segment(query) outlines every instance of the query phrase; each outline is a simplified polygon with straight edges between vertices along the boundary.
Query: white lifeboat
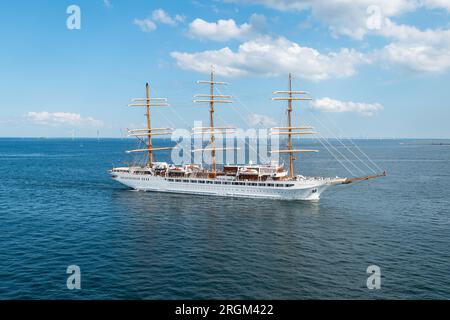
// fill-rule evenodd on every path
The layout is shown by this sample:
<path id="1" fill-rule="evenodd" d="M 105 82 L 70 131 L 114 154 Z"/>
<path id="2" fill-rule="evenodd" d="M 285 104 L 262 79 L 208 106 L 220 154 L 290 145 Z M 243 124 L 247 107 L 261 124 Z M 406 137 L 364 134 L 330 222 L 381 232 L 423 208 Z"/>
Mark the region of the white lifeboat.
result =
<path id="1" fill-rule="evenodd" d="M 167 170 L 168 166 L 169 165 L 165 162 L 156 162 L 158 163 L 154 163 L 154 169 L 159 170 Z"/>
<path id="2" fill-rule="evenodd" d="M 278 171 L 272 175 L 272 177 L 277 178 L 282 178 L 287 176 L 288 172 L 283 170 L 284 171 Z"/>
<path id="3" fill-rule="evenodd" d="M 258 170 L 251 168 L 242 168 L 239 170 L 239 174 L 242 175 L 258 175 Z"/>
<path id="4" fill-rule="evenodd" d="M 179 167 L 173 166 L 169 168 L 169 172 L 174 173 L 184 173 L 185 171 L 186 170 L 182 167 Z"/>
<path id="5" fill-rule="evenodd" d="M 185 166 L 185 170 L 190 171 L 197 171 L 201 169 L 199 165 L 195 164 L 190 164 Z"/>

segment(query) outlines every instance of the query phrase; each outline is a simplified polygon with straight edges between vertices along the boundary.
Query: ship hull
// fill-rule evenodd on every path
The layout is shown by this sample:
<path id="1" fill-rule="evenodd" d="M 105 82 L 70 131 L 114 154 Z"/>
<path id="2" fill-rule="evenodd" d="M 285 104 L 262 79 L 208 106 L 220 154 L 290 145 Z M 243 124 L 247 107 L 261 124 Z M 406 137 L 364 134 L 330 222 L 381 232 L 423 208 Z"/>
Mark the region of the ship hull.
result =
<path id="1" fill-rule="evenodd" d="M 284 200 L 319 200 L 321 193 L 333 184 L 328 180 L 319 180 L 315 179 L 298 181 L 268 181 L 264 182 L 240 181 L 220 181 L 215 179 L 168 178 L 163 176 L 143 175 L 139 175 L 127 173 L 112 173 L 113 179 L 135 190 L 150 192 L 160 192 L 184 194 L 230 197 L 251 198 L 279 199 Z"/>

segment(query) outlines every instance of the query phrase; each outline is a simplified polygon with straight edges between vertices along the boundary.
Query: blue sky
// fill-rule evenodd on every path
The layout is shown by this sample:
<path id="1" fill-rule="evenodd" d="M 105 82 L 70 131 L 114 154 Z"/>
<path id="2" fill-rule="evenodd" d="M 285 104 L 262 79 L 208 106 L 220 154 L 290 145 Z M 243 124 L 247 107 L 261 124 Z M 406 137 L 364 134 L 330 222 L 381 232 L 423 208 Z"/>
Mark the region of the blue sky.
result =
<path id="1" fill-rule="evenodd" d="M 51 0 L 0 2 L 0 72 L 1 101 L 0 116 L 0 136 L 63 137 L 77 135 L 118 137 L 125 128 L 141 126 L 144 122 L 142 110 L 125 107 L 130 98 L 143 96 L 145 82 L 149 80 L 153 94 L 169 98 L 170 108 L 154 110 L 154 125 L 188 128 L 196 120 L 207 121 L 207 106 L 192 104 L 192 94 L 204 92 L 205 87 L 196 85 L 195 81 L 206 77 L 211 64 L 215 65 L 217 77 L 231 84 L 221 91 L 237 97 L 235 105 L 218 107 L 217 122 L 246 128 L 271 126 L 284 123 L 284 105 L 271 101 L 271 91 L 286 89 L 288 71 L 294 74 L 296 88 L 308 91 L 315 100 L 311 103 L 304 102 L 295 107 L 297 123 L 316 125 L 324 136 L 450 138 L 450 98 L 450 0 L 363 0 L 356 2 L 340 0 L 225 0 L 207 1 L 91 0 L 53 1 Z M 69 30 L 66 25 L 68 5 L 78 5 L 81 11 L 81 30 Z"/>

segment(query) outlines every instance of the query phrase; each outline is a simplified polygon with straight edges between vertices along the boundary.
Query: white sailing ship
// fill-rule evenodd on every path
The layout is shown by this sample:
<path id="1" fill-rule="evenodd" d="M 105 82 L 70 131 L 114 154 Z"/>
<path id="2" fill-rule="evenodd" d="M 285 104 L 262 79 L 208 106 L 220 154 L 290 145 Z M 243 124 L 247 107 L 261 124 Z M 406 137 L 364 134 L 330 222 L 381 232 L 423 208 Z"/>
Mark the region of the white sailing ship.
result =
<path id="1" fill-rule="evenodd" d="M 275 91 L 274 94 L 281 95 L 272 99 L 287 101 L 287 126 L 271 128 L 270 134 L 287 137 L 287 150 L 272 150 L 271 153 L 285 154 L 289 155 L 289 169 L 285 169 L 283 165 L 278 163 L 263 164 L 225 165 L 219 169 L 216 162 L 216 153 L 228 148 L 216 148 L 216 135 L 224 135 L 233 131 L 232 127 L 218 127 L 214 125 L 214 119 L 215 105 L 219 103 L 231 103 L 230 96 L 216 94 L 215 86 L 225 84 L 215 80 L 213 70 L 208 81 L 197 81 L 209 85 L 210 93 L 195 95 L 195 102 L 205 103 L 209 104 L 209 127 L 201 127 L 193 128 L 193 135 L 210 135 L 208 148 L 193 150 L 193 152 L 210 152 L 213 164 L 206 169 L 200 164 L 175 165 L 165 162 L 155 161 L 154 153 L 158 151 L 173 149 L 169 147 L 154 147 L 152 137 L 169 135 L 174 131 L 170 128 L 151 128 L 151 108 L 158 106 L 167 106 L 167 98 L 151 98 L 148 83 L 146 85 L 146 98 L 133 99 L 132 107 L 146 107 L 147 128 L 141 129 L 128 130 L 129 136 L 139 137 L 145 144 L 146 148 L 127 151 L 128 153 L 143 152 L 148 154 L 146 164 L 113 168 L 109 172 L 113 179 L 135 190 L 215 196 L 240 197 L 292 200 L 318 200 L 325 190 L 335 185 L 344 184 L 385 176 L 386 172 L 375 175 L 349 178 L 331 177 L 311 177 L 295 174 L 294 169 L 295 153 L 315 153 L 319 150 L 299 149 L 293 149 L 293 135 L 315 134 L 310 126 L 293 126 L 292 121 L 293 101 L 304 100 L 312 100 L 305 96 L 307 92 L 292 90 L 292 78 L 289 74 L 289 89 L 285 91 Z"/>

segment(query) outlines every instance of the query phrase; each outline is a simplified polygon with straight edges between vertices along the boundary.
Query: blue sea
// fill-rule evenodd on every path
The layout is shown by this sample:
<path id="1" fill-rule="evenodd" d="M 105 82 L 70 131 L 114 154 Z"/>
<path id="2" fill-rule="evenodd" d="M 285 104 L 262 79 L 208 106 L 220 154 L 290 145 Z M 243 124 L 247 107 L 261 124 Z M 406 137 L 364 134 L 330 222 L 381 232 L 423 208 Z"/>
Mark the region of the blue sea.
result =
<path id="1" fill-rule="evenodd" d="M 136 145 L 132 139 L 11 139 L 0 139 L 0 299 L 450 299 L 450 145 L 433 145 L 426 143 L 403 143 L 399 140 L 356 140 L 357 145 L 377 164 L 388 171 L 388 177 L 327 190 L 319 202 L 309 202 L 209 197 L 131 191 L 108 177 L 107 170 L 131 159 L 123 151 Z M 347 172 L 330 154 L 318 146 L 323 152 L 316 155 L 306 155 L 296 162 L 297 170 L 308 175 L 344 176 Z M 81 271 L 81 290 L 68 290 L 66 269 L 69 265 L 78 265 Z M 378 265 L 381 271 L 381 289 L 368 290 L 366 283 L 369 274 L 365 272 L 369 265 Z M 169 153 L 160 153 L 158 160 L 168 160 Z"/>

